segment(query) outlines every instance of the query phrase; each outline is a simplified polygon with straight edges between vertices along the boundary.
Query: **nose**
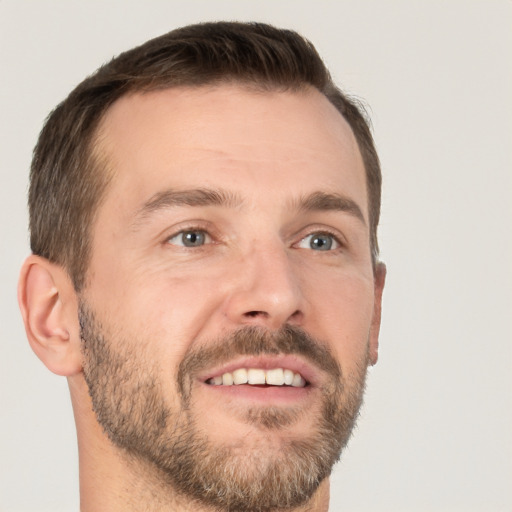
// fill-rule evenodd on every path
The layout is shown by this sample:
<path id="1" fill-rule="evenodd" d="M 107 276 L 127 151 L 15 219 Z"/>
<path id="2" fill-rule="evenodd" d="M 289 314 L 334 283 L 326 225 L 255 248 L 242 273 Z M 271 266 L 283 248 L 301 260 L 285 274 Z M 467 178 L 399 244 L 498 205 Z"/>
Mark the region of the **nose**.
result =
<path id="1" fill-rule="evenodd" d="M 242 256 L 232 270 L 233 285 L 225 304 L 225 313 L 229 320 L 238 326 L 247 325 L 264 327 L 275 331 L 286 324 L 301 325 L 304 315 L 304 306 L 298 269 L 294 266 L 287 249 L 279 242 L 273 247 L 269 247 L 251 250 L 249 254 Z"/>

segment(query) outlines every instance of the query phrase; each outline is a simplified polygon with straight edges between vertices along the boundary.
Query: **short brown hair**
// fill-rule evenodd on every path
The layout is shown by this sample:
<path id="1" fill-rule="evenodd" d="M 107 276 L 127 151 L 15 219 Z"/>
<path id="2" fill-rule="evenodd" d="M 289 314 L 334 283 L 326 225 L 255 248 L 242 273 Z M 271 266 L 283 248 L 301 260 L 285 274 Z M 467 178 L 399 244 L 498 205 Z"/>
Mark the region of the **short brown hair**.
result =
<path id="1" fill-rule="evenodd" d="M 151 40 L 114 58 L 80 83 L 49 116 L 36 144 L 31 168 L 29 198 L 31 245 L 32 252 L 61 265 L 67 270 L 78 292 L 83 286 L 90 257 L 91 226 L 108 184 L 110 174 L 101 163 L 101 159 L 95 152 L 95 138 L 98 125 L 108 109 L 116 100 L 127 93 L 155 90 L 181 86 L 198 86 L 228 82 L 247 84 L 265 90 L 300 90 L 312 86 L 324 94 L 351 126 L 359 146 L 365 166 L 369 208 L 370 245 L 374 263 L 378 257 L 377 228 L 380 210 L 381 180 L 380 165 L 371 133 L 363 109 L 335 86 L 326 67 L 312 44 L 294 31 L 280 29 L 261 23 L 215 22 L 183 27 Z"/>

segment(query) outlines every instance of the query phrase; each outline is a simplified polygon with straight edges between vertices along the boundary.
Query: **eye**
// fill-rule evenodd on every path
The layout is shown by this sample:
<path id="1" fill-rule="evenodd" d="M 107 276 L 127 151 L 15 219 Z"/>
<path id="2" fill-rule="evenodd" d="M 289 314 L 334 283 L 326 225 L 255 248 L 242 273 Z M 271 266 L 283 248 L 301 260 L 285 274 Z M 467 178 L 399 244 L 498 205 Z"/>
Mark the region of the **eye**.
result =
<path id="1" fill-rule="evenodd" d="M 339 248 L 340 244 L 334 236 L 328 233 L 314 233 L 305 237 L 299 242 L 298 247 L 304 249 L 311 249 L 317 251 L 328 251 Z"/>
<path id="2" fill-rule="evenodd" d="M 199 247 L 211 242 L 211 238 L 209 234 L 202 230 L 188 230 L 180 232 L 168 239 L 167 243 L 178 246 L 189 247 Z"/>

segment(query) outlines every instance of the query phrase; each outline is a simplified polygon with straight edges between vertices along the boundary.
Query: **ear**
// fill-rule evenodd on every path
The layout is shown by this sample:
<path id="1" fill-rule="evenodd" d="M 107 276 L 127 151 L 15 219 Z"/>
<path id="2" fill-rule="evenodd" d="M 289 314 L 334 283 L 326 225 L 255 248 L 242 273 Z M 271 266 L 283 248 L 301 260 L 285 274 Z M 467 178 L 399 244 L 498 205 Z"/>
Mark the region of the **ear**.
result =
<path id="1" fill-rule="evenodd" d="M 22 267 L 18 287 L 18 299 L 28 339 L 32 349 L 47 367 L 54 373 L 64 376 L 70 376 L 80 372 L 82 368 L 78 316 L 78 305 L 77 296 L 68 273 L 61 267 L 39 256 L 32 255 L 27 258 Z"/>
<path id="2" fill-rule="evenodd" d="M 378 351 L 379 341 L 378 343 L 381 319 L 382 296 L 385 283 L 386 273 L 386 267 L 384 263 L 379 262 L 376 266 L 374 276 L 374 307 L 372 323 L 370 329 L 369 346 L 370 365 L 376 365 L 378 358 Z"/>

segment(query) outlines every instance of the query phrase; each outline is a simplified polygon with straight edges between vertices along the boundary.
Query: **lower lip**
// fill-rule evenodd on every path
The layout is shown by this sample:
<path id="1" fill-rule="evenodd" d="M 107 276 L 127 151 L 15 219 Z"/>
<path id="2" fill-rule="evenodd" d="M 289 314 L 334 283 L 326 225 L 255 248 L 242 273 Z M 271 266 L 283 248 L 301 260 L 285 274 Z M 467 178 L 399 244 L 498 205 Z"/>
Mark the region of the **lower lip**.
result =
<path id="1" fill-rule="evenodd" d="M 285 386 L 266 386 L 236 385 L 227 386 L 204 384 L 207 390 L 213 393 L 218 397 L 223 396 L 253 402 L 263 403 L 267 405 L 276 404 L 288 405 L 305 400 L 310 394 L 312 390 L 310 386 L 301 387 Z"/>

